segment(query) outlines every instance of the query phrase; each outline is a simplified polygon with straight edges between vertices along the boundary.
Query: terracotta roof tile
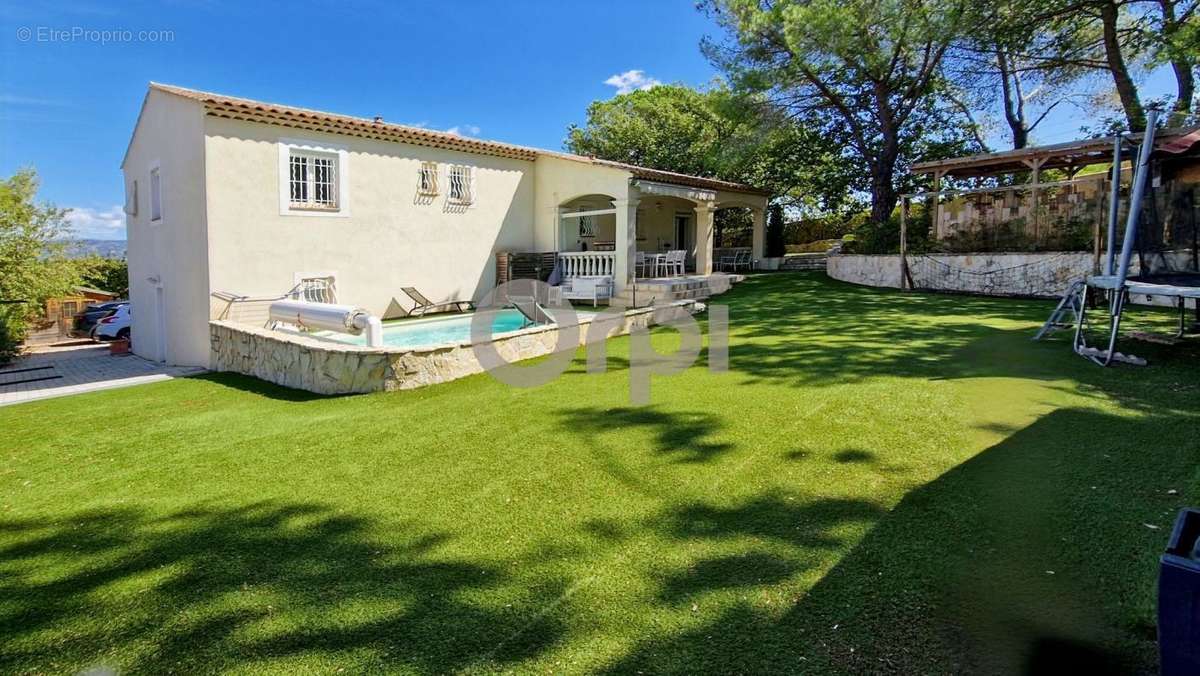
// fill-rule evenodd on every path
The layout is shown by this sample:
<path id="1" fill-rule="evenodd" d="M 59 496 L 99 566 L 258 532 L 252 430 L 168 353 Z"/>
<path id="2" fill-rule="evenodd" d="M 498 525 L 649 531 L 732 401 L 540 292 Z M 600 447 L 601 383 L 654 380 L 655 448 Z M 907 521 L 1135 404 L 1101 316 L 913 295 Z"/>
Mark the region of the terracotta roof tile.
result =
<path id="1" fill-rule="evenodd" d="M 152 82 L 150 88 L 201 102 L 210 116 L 389 141 L 530 161 L 545 156 L 611 167 L 630 172 L 634 177 L 699 188 L 753 193 L 767 195 L 765 191 L 738 183 L 659 170 L 562 152 L 558 152 L 499 142 L 471 138 L 451 133 L 308 109 L 247 99 Z"/>

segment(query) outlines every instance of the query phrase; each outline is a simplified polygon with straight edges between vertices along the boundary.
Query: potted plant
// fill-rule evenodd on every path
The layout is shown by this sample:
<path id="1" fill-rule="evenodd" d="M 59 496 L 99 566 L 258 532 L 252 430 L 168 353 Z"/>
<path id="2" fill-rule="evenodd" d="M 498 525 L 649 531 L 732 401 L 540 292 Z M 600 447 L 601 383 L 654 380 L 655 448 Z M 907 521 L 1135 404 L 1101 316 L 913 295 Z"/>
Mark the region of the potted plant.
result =
<path id="1" fill-rule="evenodd" d="M 125 355 L 130 353 L 130 340 L 127 338 L 119 338 L 109 343 L 111 355 Z"/>

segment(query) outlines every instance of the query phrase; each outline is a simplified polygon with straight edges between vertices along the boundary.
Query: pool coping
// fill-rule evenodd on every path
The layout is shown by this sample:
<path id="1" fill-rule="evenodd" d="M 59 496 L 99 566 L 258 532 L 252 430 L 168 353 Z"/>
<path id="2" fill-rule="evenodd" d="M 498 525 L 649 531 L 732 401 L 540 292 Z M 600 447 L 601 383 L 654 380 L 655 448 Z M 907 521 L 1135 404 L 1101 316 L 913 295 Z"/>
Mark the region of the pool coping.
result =
<path id="1" fill-rule="evenodd" d="M 549 330 L 576 325 L 583 326 L 589 324 L 600 313 L 588 311 L 588 316 L 580 318 L 575 324 L 558 324 L 534 326 L 493 334 L 490 340 L 481 342 L 492 342 L 526 332 L 536 333 L 540 330 Z M 465 313 L 442 313 L 409 321 L 397 320 L 382 323 L 385 331 L 390 327 L 423 325 L 444 321 L 469 319 L 476 311 Z M 479 341 L 447 341 L 446 342 L 417 346 L 386 346 L 382 348 L 367 348 L 375 350 L 383 349 L 397 351 L 433 351 L 456 347 L 470 347 Z M 335 344 L 356 347 L 367 347 L 323 336 L 311 335 L 290 329 L 274 329 L 278 332 Z M 653 311 L 653 308 L 638 308 L 626 312 L 626 316 L 646 310 Z M 334 333 L 329 330 L 321 333 Z M 548 308 L 553 314 L 554 308 Z"/>

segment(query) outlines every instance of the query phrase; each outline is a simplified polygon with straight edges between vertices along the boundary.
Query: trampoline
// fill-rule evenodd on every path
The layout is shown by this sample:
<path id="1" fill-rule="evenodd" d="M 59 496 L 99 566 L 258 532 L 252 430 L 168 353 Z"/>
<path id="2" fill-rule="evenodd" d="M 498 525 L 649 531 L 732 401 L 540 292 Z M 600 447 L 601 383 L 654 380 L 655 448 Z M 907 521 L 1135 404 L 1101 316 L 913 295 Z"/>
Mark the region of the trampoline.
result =
<path id="1" fill-rule="evenodd" d="M 1068 311 L 1075 315 L 1073 348 L 1076 353 L 1104 366 L 1117 362 L 1144 366 L 1147 360 L 1116 350 L 1122 317 L 1132 299 L 1140 297 L 1147 299 L 1164 298 L 1179 310 L 1179 324 L 1175 338 L 1181 338 L 1197 327 L 1188 325 L 1188 302 L 1200 323 L 1200 236 L 1194 215 L 1187 224 L 1160 219 L 1153 198 L 1147 206 L 1143 202 L 1152 169 L 1151 158 L 1154 151 L 1154 133 L 1158 112 L 1151 109 L 1148 113 L 1147 130 L 1138 149 L 1131 186 L 1128 214 L 1119 256 L 1116 250 L 1121 155 L 1125 141 L 1119 135 L 1114 144 L 1113 175 L 1113 197 L 1110 201 L 1107 254 L 1103 274 L 1090 276 L 1081 284 L 1073 285 L 1046 325 L 1058 325 L 1062 315 Z M 1108 299 L 1108 339 L 1106 347 L 1089 345 L 1087 341 L 1089 290 Z M 1167 153 L 1181 152 L 1200 140 L 1200 130 L 1158 150 Z M 1136 253 L 1138 273 L 1131 274 Z M 1143 218 L 1144 205 L 1148 207 L 1150 218 Z M 1176 205 L 1168 201 L 1167 208 L 1174 209 Z"/>

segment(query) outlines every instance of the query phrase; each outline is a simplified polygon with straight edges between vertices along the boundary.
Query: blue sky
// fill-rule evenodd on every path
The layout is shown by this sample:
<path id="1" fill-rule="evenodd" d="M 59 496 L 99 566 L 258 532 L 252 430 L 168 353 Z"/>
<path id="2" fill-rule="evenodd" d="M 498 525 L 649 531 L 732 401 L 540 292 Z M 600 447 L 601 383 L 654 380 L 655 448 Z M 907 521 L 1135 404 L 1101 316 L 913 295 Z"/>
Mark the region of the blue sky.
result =
<path id="1" fill-rule="evenodd" d="M 289 4 L 201 2 L 53 3 L 54 7 L 8 1 L 0 2 L 0 173 L 7 175 L 22 166 L 35 166 L 42 179 L 41 198 L 76 210 L 72 218 L 80 237 L 124 238 L 120 163 L 148 82 L 152 80 L 257 99 L 424 126 L 537 147 L 560 149 L 567 125 L 582 122 L 588 103 L 654 81 L 703 85 L 718 75 L 699 52 L 699 41 L 717 28 L 688 0 L 577 2 L 293 2 Z M 1047 120 L 1039 142 L 1072 139 L 1082 121 L 1078 111 L 1063 109 Z M 128 31 L 133 40 L 102 42 L 102 35 L 78 31 Z M 1153 90 L 1171 85 L 1159 74 Z M 140 40 L 142 30 L 160 32 Z"/>

